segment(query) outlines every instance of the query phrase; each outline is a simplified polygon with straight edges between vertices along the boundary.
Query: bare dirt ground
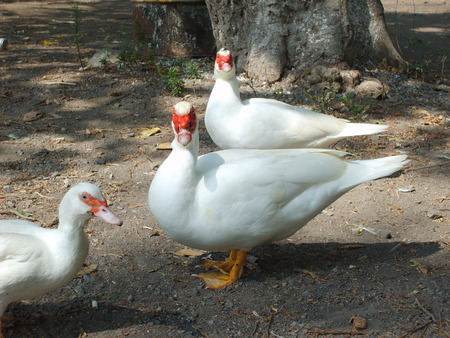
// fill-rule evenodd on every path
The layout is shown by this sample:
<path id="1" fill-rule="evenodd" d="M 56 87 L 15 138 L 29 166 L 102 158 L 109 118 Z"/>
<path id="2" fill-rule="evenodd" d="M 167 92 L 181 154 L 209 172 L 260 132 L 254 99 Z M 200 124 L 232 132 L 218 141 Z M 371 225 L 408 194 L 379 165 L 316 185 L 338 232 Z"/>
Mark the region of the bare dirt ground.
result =
<path id="1" fill-rule="evenodd" d="M 126 222 L 120 229 L 93 220 L 88 227 L 91 249 L 85 265 L 90 269 L 63 288 L 34 300 L 12 303 L 7 314 L 24 318 L 3 330 L 6 337 L 115 337 L 124 336 L 287 337 L 348 336 L 358 334 L 374 337 L 450 337 L 449 253 L 450 217 L 448 68 L 442 70 L 442 57 L 448 54 L 447 1 L 416 1 L 414 9 L 404 1 L 384 1 L 389 29 L 405 55 L 423 66 L 412 69 L 409 77 L 396 71 L 364 70 L 363 76 L 383 77 L 391 90 L 384 100 L 370 102 L 371 107 L 367 122 L 379 121 L 391 126 L 386 134 L 342 141 L 336 147 L 350 151 L 358 158 L 374 158 L 406 152 L 412 162 L 398 175 L 361 185 L 344 196 L 289 239 L 255 248 L 241 280 L 231 287 L 217 291 L 208 290 L 191 274 L 200 272 L 201 256 L 185 256 L 178 253 L 183 247 L 164 235 L 148 210 L 147 193 L 152 177 L 169 151 L 156 149 L 161 143 L 171 141 L 170 107 L 181 99 L 169 95 L 155 72 L 146 64 L 130 68 L 80 69 L 72 39 L 72 1 L 41 2 L 9 1 L 0 3 L 0 36 L 9 39 L 9 49 L 0 52 L 0 218 L 29 217 L 48 227 L 54 225 L 60 199 L 70 186 L 82 181 L 90 181 L 101 185 L 113 209 Z M 119 26 L 131 27 L 131 5 L 128 1 L 81 1 L 82 19 L 83 57 L 90 57 L 109 41 L 123 41 Z M 186 80 L 186 92 L 202 118 L 214 79 L 212 73 L 213 59 L 202 59 L 202 79 Z M 302 89 L 281 83 L 270 85 L 253 83 L 258 95 L 273 97 L 298 105 L 309 104 Z M 202 128 L 201 151 L 206 152 L 216 149 Z M 368 328 L 356 329 L 352 316 L 365 318 Z M 151 127 L 160 127 L 161 133 L 146 137 L 141 133 Z M 254 94 L 247 84 L 241 84 L 246 97 Z M 216 252 L 214 258 L 225 258 L 228 253 Z"/>

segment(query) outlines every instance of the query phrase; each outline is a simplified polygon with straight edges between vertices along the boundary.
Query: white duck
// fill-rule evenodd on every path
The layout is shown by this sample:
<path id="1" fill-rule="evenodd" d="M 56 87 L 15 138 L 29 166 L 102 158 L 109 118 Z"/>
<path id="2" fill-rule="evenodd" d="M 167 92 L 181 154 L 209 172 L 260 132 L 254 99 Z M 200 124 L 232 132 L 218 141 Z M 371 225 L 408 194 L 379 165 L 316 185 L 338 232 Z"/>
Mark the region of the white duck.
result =
<path id="1" fill-rule="evenodd" d="M 326 147 L 346 137 L 378 133 L 388 129 L 385 125 L 354 123 L 328 115 L 318 113 L 308 109 L 296 107 L 273 99 L 257 98 L 241 101 L 234 63 L 230 50 L 222 49 L 217 53 L 214 71 L 216 80 L 207 105 L 205 119 L 205 125 L 212 139 L 222 149 L 266 149 Z"/>
<path id="2" fill-rule="evenodd" d="M 80 183 L 69 190 L 65 195 L 59 207 L 59 225 L 57 229 L 43 228 L 37 224 L 28 221 L 16 220 L 0 220 L 0 338 L 2 335 L 1 318 L 8 304 L 14 301 L 33 298 L 63 286 L 73 279 L 80 270 L 88 253 L 88 240 L 83 228 L 94 215 L 106 222 L 112 224 L 121 225 L 123 221 L 111 211 L 100 190 L 96 185 L 89 183 Z"/>
<path id="3" fill-rule="evenodd" d="M 341 159 L 346 153 L 334 150 L 320 149 L 287 149 L 275 150 L 231 149 L 211 153 L 198 157 L 199 140 L 196 117 L 193 106 L 186 102 L 179 102 L 173 109 L 172 124 L 175 134 L 171 153 L 158 170 L 151 184 L 148 197 L 150 210 L 164 231 L 176 241 L 190 247 L 206 250 L 231 250 L 229 262 L 212 262 L 204 266 L 220 268 L 220 272 L 213 275 L 204 274 L 199 276 L 212 282 L 215 278 L 221 282 L 208 284 L 213 289 L 229 285 L 238 279 L 242 273 L 248 251 L 259 244 L 285 239 L 293 234 L 344 193 L 361 183 L 392 174 L 407 163 L 406 156 L 402 155 L 371 160 L 349 161 Z"/>

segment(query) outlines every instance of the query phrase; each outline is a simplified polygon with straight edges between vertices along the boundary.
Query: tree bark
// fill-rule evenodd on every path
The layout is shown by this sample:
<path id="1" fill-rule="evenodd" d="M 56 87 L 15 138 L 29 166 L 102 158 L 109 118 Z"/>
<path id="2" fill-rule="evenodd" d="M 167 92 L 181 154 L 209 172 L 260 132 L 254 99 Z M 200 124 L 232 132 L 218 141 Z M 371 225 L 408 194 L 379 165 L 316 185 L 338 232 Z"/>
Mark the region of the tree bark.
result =
<path id="1" fill-rule="evenodd" d="M 301 75 L 316 66 L 328 66 L 347 65 L 352 67 L 369 63 L 376 65 L 383 61 L 393 64 L 400 64 L 404 62 L 392 43 L 386 29 L 382 4 L 379 0 L 303 0 L 291 1 L 269 0 L 206 0 L 212 23 L 217 48 L 225 47 L 231 50 L 236 57 L 237 71 L 246 71 L 250 77 L 271 82 L 276 81 L 291 72 Z"/>
<path id="2" fill-rule="evenodd" d="M 175 58 L 188 57 L 197 57 L 210 56 L 214 55 L 214 39 L 208 11 L 204 1 L 198 0 L 183 1 L 173 0 L 148 1 L 144 0 L 133 0 L 133 10 L 134 30 L 135 40 L 140 43 L 145 43 L 147 49 L 150 49 L 155 56 L 171 57 Z"/>

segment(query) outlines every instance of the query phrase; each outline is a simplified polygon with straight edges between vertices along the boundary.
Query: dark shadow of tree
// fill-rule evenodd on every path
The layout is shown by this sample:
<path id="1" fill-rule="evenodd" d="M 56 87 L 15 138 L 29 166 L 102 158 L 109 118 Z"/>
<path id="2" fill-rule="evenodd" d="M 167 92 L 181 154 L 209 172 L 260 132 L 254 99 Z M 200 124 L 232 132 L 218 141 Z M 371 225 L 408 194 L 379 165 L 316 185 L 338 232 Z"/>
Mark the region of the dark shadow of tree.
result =
<path id="1" fill-rule="evenodd" d="M 434 75 L 441 75 L 448 76 L 450 69 L 450 40 L 448 32 L 448 14 L 429 14 L 399 13 L 387 12 L 385 16 L 388 31 L 394 44 L 408 62 L 422 62 L 427 72 L 431 71 Z"/>

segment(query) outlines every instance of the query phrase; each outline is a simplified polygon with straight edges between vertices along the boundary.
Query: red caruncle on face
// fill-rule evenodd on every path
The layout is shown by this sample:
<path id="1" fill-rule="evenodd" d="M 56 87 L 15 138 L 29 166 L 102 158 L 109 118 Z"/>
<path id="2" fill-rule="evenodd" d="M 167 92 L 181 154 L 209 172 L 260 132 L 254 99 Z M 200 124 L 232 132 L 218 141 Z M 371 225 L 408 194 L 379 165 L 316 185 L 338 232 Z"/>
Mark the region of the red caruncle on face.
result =
<path id="1" fill-rule="evenodd" d="M 191 132 L 192 134 L 195 130 L 197 126 L 196 115 L 193 108 L 191 111 L 187 114 L 183 115 L 179 115 L 174 111 L 172 119 L 175 131 L 178 134 L 181 130 L 185 130 Z"/>
<path id="2" fill-rule="evenodd" d="M 108 207 L 108 205 L 106 201 L 101 201 L 93 196 L 86 192 L 83 192 L 80 196 L 80 200 L 86 204 L 92 207 L 92 210 L 90 210 L 94 213 L 99 211 L 102 206 L 107 207 Z"/>
<path id="3" fill-rule="evenodd" d="M 233 66 L 233 61 L 232 56 L 230 51 L 228 54 L 223 54 L 220 52 L 218 52 L 216 56 L 216 62 L 218 66 L 219 69 L 223 69 L 224 64 L 228 64 L 230 68 Z"/>

